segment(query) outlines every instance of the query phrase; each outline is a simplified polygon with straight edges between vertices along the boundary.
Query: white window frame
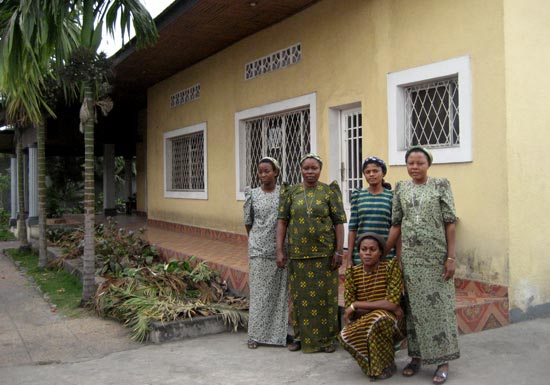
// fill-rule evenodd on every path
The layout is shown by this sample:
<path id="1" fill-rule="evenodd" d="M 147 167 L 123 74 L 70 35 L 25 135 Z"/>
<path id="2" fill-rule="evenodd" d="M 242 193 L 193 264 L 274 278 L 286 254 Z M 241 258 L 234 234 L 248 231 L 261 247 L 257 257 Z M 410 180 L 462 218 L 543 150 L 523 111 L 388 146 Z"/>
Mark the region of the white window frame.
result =
<path id="1" fill-rule="evenodd" d="M 458 76 L 459 108 L 460 134 L 460 145 L 456 147 L 430 149 L 433 155 L 433 163 L 449 163 L 472 162 L 472 88 L 470 56 L 463 56 L 455 58 L 388 74 L 387 79 L 388 105 L 389 153 L 388 160 L 390 165 L 405 165 L 405 131 L 406 127 L 405 106 L 405 88 L 412 85 L 430 82 L 453 76 Z"/>
<path id="2" fill-rule="evenodd" d="M 194 199 L 208 199 L 208 193 L 207 188 L 208 184 L 207 171 L 207 127 L 206 123 L 200 123 L 195 125 L 190 126 L 164 133 L 164 197 L 167 198 Z M 204 173 L 204 191 L 179 191 L 169 190 L 168 185 L 168 181 L 172 179 L 171 172 L 171 139 L 177 137 L 194 133 L 201 132 L 203 133 L 203 151 Z"/>
<path id="3" fill-rule="evenodd" d="M 304 107 L 308 107 L 310 112 L 310 148 L 311 152 L 317 152 L 316 142 L 317 120 L 316 97 L 316 93 L 309 94 L 293 98 L 248 109 L 235 113 L 235 145 L 236 195 L 236 200 L 244 200 L 244 186 L 241 179 L 244 175 L 246 166 L 245 151 L 245 138 L 244 133 L 245 121 L 252 118 L 256 118 L 264 116 Z"/>

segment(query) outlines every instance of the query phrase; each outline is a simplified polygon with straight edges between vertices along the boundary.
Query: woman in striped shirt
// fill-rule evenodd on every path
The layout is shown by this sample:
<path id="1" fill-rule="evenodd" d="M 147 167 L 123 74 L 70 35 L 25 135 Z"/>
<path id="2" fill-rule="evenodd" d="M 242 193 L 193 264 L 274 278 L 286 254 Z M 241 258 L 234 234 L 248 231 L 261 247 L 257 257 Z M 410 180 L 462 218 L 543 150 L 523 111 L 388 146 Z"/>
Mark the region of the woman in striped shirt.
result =
<path id="1" fill-rule="evenodd" d="M 396 370 L 394 359 L 394 344 L 404 338 L 405 330 L 403 320 L 403 311 L 399 304 L 402 286 L 402 276 L 400 266 L 397 260 L 381 260 L 385 247 L 385 241 L 383 237 L 374 233 L 367 233 L 359 236 L 358 245 L 361 263 L 346 270 L 344 299 L 346 307 L 343 318 L 346 325 L 339 334 L 338 338 L 340 343 L 356 360 L 364 373 L 373 380 L 390 378 Z"/>
<path id="2" fill-rule="evenodd" d="M 357 234 L 361 234 L 369 232 L 381 235 L 386 241 L 391 226 L 393 193 L 390 184 L 385 182 L 383 178 L 386 174 L 387 170 L 386 163 L 381 159 L 373 156 L 365 159 L 362 166 L 362 171 L 369 186 L 365 189 L 358 188 L 353 191 L 351 197 L 351 214 L 348 229 L 348 243 L 347 266 L 356 265 L 361 263 L 358 251 L 356 247 L 354 247 Z M 394 257 L 393 249 L 386 257 L 390 259 Z"/>

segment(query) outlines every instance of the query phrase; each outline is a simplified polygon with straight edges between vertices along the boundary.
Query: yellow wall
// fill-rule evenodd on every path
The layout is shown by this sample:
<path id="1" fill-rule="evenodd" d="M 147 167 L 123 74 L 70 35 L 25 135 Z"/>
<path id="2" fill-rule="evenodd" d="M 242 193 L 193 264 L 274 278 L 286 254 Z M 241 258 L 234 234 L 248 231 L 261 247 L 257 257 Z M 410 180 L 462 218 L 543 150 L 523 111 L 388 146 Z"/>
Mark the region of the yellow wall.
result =
<path id="1" fill-rule="evenodd" d="M 388 151 L 386 77 L 388 73 L 466 55 L 470 55 L 472 71 L 474 162 L 433 166 L 429 175 L 448 177 L 452 183 L 459 218 L 457 254 L 459 262 L 459 275 L 500 284 L 508 284 L 508 201 L 506 163 L 506 121 L 504 77 L 503 7 L 500 0 L 413 0 L 323 0 L 299 14 L 244 40 L 151 88 L 148 94 L 147 186 L 149 218 L 227 231 L 245 233 L 242 221 L 242 202 L 235 199 L 234 113 L 238 111 L 315 92 L 317 96 L 317 149 L 324 159 L 330 159 L 328 111 L 330 107 L 357 102 L 362 104 L 364 129 L 364 153 L 378 155 L 387 159 Z M 208 168 L 208 200 L 164 199 L 163 194 L 163 133 L 202 122 L 207 122 Z M 302 62 L 245 82 L 243 72 L 245 63 L 299 42 L 302 44 Z M 173 109 L 169 108 L 169 95 L 196 84 L 201 83 L 201 99 Z M 391 167 L 387 179 L 391 182 L 408 178 L 404 167 Z M 326 167 L 321 178 L 326 181 L 329 177 Z"/>
<path id="2" fill-rule="evenodd" d="M 545 0 L 504 1 L 506 76 L 506 108 L 508 141 L 507 145 L 509 177 L 509 196 L 510 228 L 508 236 L 510 241 L 510 307 L 529 312 L 536 312 L 541 310 L 539 305 L 550 302 L 550 239 L 548 235 L 550 227 L 550 185 L 548 178 L 550 171 L 549 138 L 550 126 L 550 79 L 548 72 L 550 65 L 550 51 L 548 47 L 548 39 L 550 35 L 550 8 Z"/>

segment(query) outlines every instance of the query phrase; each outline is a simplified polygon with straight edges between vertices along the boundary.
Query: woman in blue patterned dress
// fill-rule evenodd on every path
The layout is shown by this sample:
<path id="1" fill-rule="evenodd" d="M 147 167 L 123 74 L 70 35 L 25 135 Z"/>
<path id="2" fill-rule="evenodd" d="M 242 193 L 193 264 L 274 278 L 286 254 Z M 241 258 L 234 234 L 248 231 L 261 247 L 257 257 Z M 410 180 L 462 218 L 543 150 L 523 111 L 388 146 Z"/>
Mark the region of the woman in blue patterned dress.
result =
<path id="1" fill-rule="evenodd" d="M 280 187 L 275 183 L 280 171 L 279 163 L 273 158 L 265 157 L 258 163 L 258 174 L 261 184 L 258 188 L 245 190 L 244 221 L 248 237 L 250 303 L 248 329 L 248 348 L 255 349 L 261 344 L 285 346 L 288 326 L 288 304 L 287 273 L 286 269 L 278 268 L 276 261 L 276 232 Z"/>
<path id="2" fill-rule="evenodd" d="M 365 159 L 362 166 L 363 174 L 368 185 L 365 189 L 358 188 L 353 191 L 351 197 L 351 212 L 348 227 L 348 241 L 347 266 L 356 265 L 361 263 L 357 246 L 355 241 L 357 234 L 362 234 L 370 232 L 383 236 L 386 241 L 391 225 L 393 192 L 391 190 L 391 185 L 383 180 L 387 172 L 387 167 L 384 161 L 377 157 L 372 156 Z M 394 254 L 393 249 L 386 257 L 392 259 Z"/>
<path id="3" fill-rule="evenodd" d="M 406 317 L 408 344 L 408 351 L 411 361 L 403 370 L 403 376 L 412 376 L 419 371 L 421 364 L 436 364 L 437 368 L 433 376 L 433 384 L 443 384 L 448 377 L 449 361 L 459 358 L 458 335 L 455 308 L 455 290 L 453 278 L 455 271 L 455 227 L 456 217 L 453 197 L 450 184 L 446 178 L 429 178 L 427 172 L 432 162 L 432 154 L 422 147 L 412 147 L 405 154 L 406 165 L 411 180 L 398 182 L 394 193 L 392 223 L 386 249 L 391 248 L 400 234 L 402 243 L 402 254 L 401 259 L 405 285 L 408 294 L 405 313 Z"/>

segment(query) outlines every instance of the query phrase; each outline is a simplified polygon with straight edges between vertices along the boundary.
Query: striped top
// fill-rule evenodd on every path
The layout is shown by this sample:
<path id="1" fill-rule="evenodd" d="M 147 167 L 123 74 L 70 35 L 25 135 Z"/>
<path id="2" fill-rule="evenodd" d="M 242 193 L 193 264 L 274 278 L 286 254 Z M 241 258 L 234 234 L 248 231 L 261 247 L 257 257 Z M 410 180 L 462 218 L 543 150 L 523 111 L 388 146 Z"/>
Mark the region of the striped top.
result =
<path id="1" fill-rule="evenodd" d="M 381 194 L 372 194 L 366 189 L 356 189 L 352 192 L 351 199 L 351 211 L 348 231 L 355 231 L 358 236 L 367 232 L 372 232 L 382 236 L 387 240 L 391 224 L 393 191 L 385 189 Z M 361 263 L 357 248 L 354 244 L 353 263 L 356 265 Z M 393 249 L 386 257 L 392 259 L 394 254 Z"/>
<path id="2" fill-rule="evenodd" d="M 356 301 L 366 301 L 370 302 L 374 301 L 383 300 L 396 304 L 399 304 L 402 288 L 402 276 L 398 261 L 394 259 L 390 260 L 379 261 L 378 270 L 371 274 L 365 273 L 362 264 L 351 267 L 346 270 L 345 281 L 345 289 L 344 298 L 346 308 Z"/>

